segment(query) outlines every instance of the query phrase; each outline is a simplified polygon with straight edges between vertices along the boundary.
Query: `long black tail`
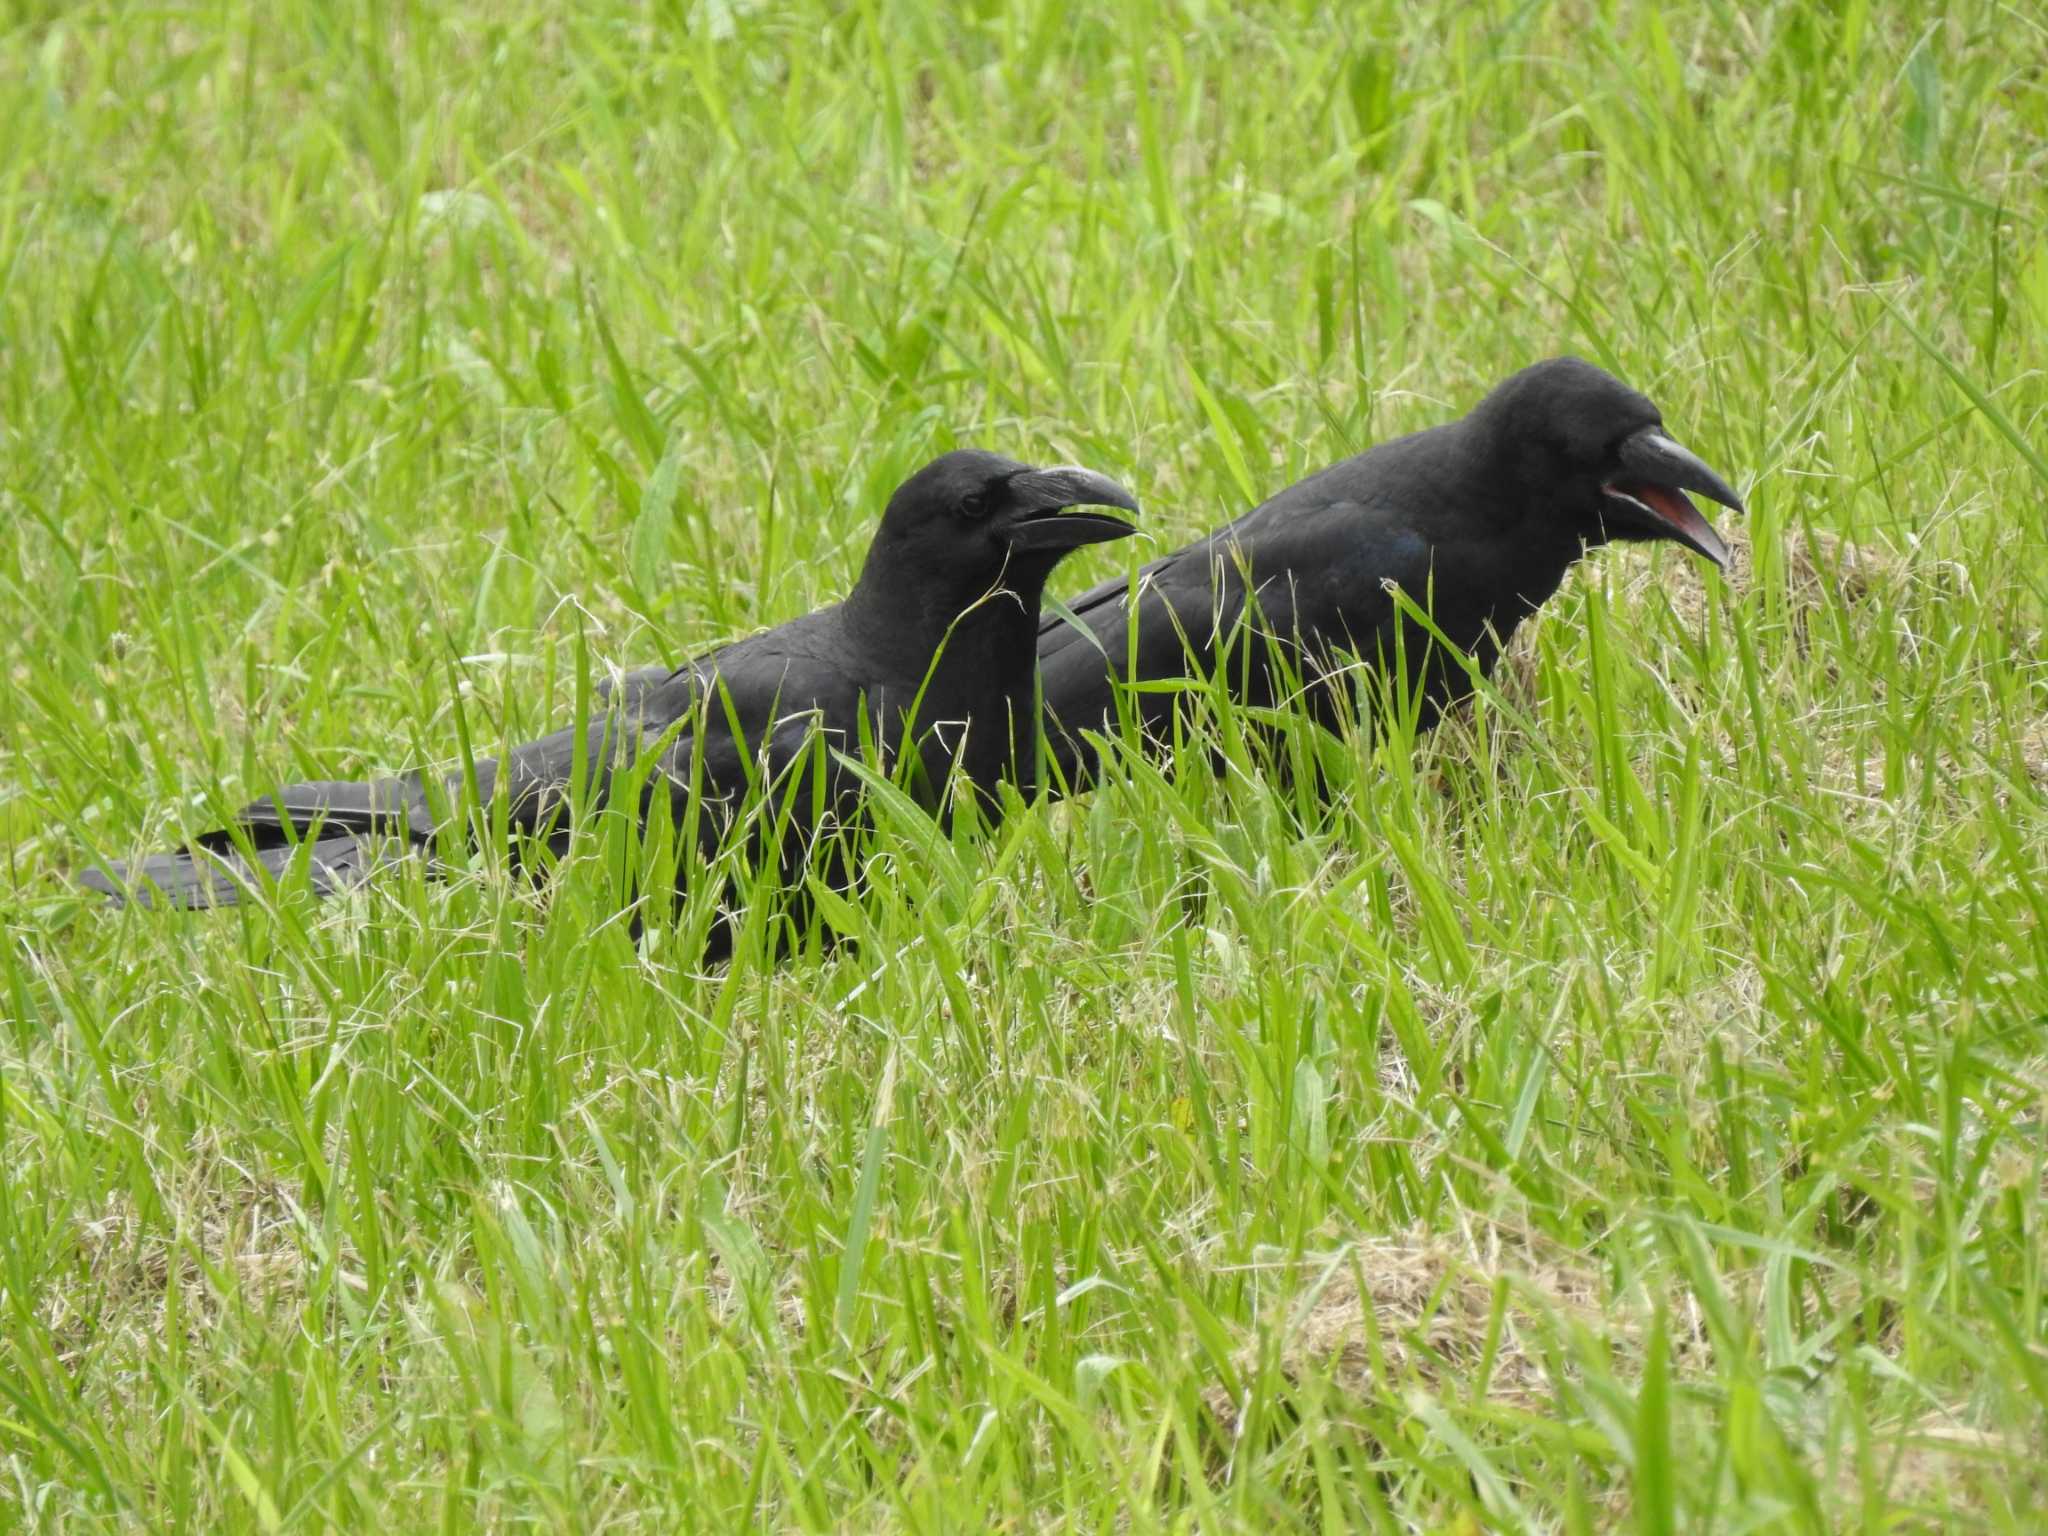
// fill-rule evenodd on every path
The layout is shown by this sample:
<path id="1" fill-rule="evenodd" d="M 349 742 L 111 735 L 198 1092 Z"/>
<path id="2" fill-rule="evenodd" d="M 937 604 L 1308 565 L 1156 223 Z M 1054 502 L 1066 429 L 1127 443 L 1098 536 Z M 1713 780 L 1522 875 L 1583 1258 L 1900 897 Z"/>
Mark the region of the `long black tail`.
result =
<path id="1" fill-rule="evenodd" d="M 146 907 L 160 903 L 192 909 L 233 906 L 261 890 L 267 879 L 258 877 L 251 861 L 236 850 L 218 851 L 198 845 L 129 862 L 114 861 L 80 871 L 78 884 L 107 895 L 117 907 L 131 901 Z M 254 864 L 266 872 L 268 884 L 283 878 L 296 858 L 307 860 L 309 888 L 318 896 L 332 895 L 360 883 L 394 854 L 378 849 L 356 833 L 314 839 L 298 847 L 280 846 L 255 850 Z"/>
<path id="2" fill-rule="evenodd" d="M 303 860 L 310 890 L 323 897 L 351 888 L 391 862 L 432 847 L 434 825 L 417 775 L 371 781 L 318 781 L 289 786 L 236 812 L 235 824 L 254 857 L 244 853 L 234 834 L 226 830 L 205 833 L 184 848 L 130 862 L 111 861 L 79 872 L 79 884 L 112 897 L 115 903 L 203 908 L 235 905 L 283 876 Z"/>
<path id="3" fill-rule="evenodd" d="M 288 786 L 235 812 L 230 829 L 207 832 L 180 849 L 128 863 L 110 861 L 79 872 L 79 883 L 123 903 L 201 908 L 236 905 L 304 861 L 313 893 L 324 896 L 350 888 L 402 858 L 432 855 L 441 825 L 426 790 L 432 781 L 443 816 L 469 798 L 461 775 L 413 773 L 367 781 L 314 781 Z M 616 766 L 647 743 L 673 739 L 679 708 L 670 708 L 651 721 L 640 717 L 640 707 L 650 693 L 676 674 L 659 667 L 640 669 L 597 689 L 604 713 L 516 748 L 501 760 L 478 760 L 473 789 L 478 804 L 503 791 L 509 807 L 509 830 L 567 844 L 560 817 L 580 773 L 587 772 L 594 804 L 605 801 Z M 716 843 L 718 819 L 708 817 L 698 832 L 707 856 Z M 642 814 L 654 789 L 652 780 L 642 791 Z"/>
<path id="4" fill-rule="evenodd" d="M 287 786 L 236 811 L 229 830 L 208 831 L 183 848 L 130 863 L 111 862 L 82 871 L 79 883 L 124 902 L 198 908 L 235 905 L 265 887 L 259 870 L 273 881 L 304 857 L 312 891 L 324 896 L 352 887 L 399 859 L 432 853 L 440 824 L 428 796 L 426 775 L 417 771 L 368 781 L 314 781 Z M 499 788 L 509 797 L 511 830 L 528 833 L 550 832 L 578 773 L 578 759 L 589 765 L 594 795 L 603 799 L 618 756 L 637 746 L 644 723 L 625 716 L 669 672 L 652 668 L 626 675 L 617 688 L 599 687 L 605 713 L 516 748 L 503 759 L 476 762 L 475 798 L 486 803 Z M 444 816 L 465 799 L 463 775 L 448 773 L 434 779 Z"/>

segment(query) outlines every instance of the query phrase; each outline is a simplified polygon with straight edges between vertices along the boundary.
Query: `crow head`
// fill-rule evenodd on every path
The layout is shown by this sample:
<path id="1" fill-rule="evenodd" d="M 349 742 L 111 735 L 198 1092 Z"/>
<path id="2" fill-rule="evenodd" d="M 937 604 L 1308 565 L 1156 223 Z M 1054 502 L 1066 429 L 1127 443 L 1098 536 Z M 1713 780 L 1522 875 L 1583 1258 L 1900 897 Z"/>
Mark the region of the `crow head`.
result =
<path id="1" fill-rule="evenodd" d="M 886 613 L 890 623 L 923 643 L 933 627 L 943 628 L 991 592 L 1004 591 L 1022 600 L 1034 621 L 1044 584 L 1059 560 L 1080 546 L 1129 536 L 1135 530 L 1124 518 L 1067 509 L 1082 507 L 1138 508 L 1134 496 L 1103 474 L 1073 466 L 1037 469 L 993 453 L 961 449 L 933 460 L 904 481 L 890 498 L 856 588 L 855 601 L 869 619 Z"/>
<path id="2" fill-rule="evenodd" d="M 1685 493 L 1694 491 L 1736 511 L 1743 510 L 1740 498 L 1711 468 L 1665 433 L 1660 412 L 1650 400 L 1597 367 L 1573 357 L 1559 357 L 1528 367 L 1500 384 L 1468 417 L 1489 434 L 1500 473 L 1532 494 L 1547 516 L 1562 520 L 1589 545 L 1619 539 L 1676 541 L 1719 564 L 1726 564 L 1728 548 Z"/>
<path id="3" fill-rule="evenodd" d="M 943 454 L 916 472 L 895 491 L 884 513 L 869 562 L 881 558 L 892 571 L 944 587 L 984 590 L 999 580 L 1010 586 L 1043 581 L 1062 556 L 1079 546 L 1127 537 L 1135 530 L 1123 518 L 1068 509 L 1079 507 L 1114 507 L 1136 512 L 1138 503 L 1128 491 L 1102 474 L 1073 465 L 1039 469 L 980 449 Z"/>

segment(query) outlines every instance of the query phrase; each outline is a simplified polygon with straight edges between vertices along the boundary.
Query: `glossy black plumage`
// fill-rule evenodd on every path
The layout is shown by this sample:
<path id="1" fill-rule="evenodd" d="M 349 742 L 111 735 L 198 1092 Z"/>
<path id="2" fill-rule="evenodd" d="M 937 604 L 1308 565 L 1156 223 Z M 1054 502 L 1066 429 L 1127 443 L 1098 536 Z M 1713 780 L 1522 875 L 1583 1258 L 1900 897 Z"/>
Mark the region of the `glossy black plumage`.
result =
<path id="1" fill-rule="evenodd" d="M 565 847 L 571 784 L 592 785 L 587 804 L 605 804 L 614 774 L 645 753 L 656 768 L 641 799 L 666 791 L 680 827 L 696 782 L 700 853 L 710 856 L 756 780 L 782 785 L 800 764 L 819 763 L 823 780 L 808 780 L 781 856 L 785 865 L 799 864 L 814 834 L 856 814 L 859 782 L 818 741 L 858 757 L 863 713 L 886 762 L 912 749 L 920 761 L 910 780 L 935 793 L 954 768 L 984 793 L 1008 775 L 1030 788 L 1038 606 L 1046 577 L 1070 549 L 1131 532 L 1123 520 L 1064 508 L 1095 505 L 1136 509 L 1130 494 L 1101 475 L 1073 467 L 1034 469 L 993 454 L 965 450 L 942 456 L 911 477 L 892 495 L 854 589 L 845 600 L 666 670 L 641 671 L 591 719 L 476 765 L 476 803 L 487 807 L 502 790 L 508 830 Z M 391 856 L 431 850 L 466 788 L 459 772 L 415 772 L 375 781 L 299 783 L 247 806 L 234 818 L 240 835 L 218 830 L 173 853 L 86 870 L 80 882 L 116 897 L 197 906 L 233 904 L 257 886 L 243 844 L 272 878 L 303 856 L 313 890 L 325 894 L 355 883 Z"/>
<path id="2" fill-rule="evenodd" d="M 1718 562 L 1726 549 L 1683 494 L 1692 489 L 1739 510 L 1739 498 L 1714 472 L 1663 434 L 1660 412 L 1648 399 L 1589 363 L 1561 357 L 1524 369 L 1495 388 L 1463 419 L 1379 445 L 1295 484 L 1223 528 L 1140 569 L 1133 608 L 1130 582 L 1114 578 L 1042 617 L 1039 638 L 1048 741 L 1061 783 L 1080 788 L 1098 767 L 1086 732 L 1115 732 L 1117 680 L 1172 680 L 1224 665 L 1235 698 L 1255 706 L 1276 703 L 1275 650 L 1308 686 L 1307 706 L 1327 725 L 1340 719 L 1357 695 L 1336 673 L 1345 654 L 1384 676 L 1398 647 L 1424 728 L 1469 687 L 1468 675 L 1411 619 L 1400 616 L 1388 585 L 1399 586 L 1453 643 L 1489 669 L 1516 626 L 1552 595 L 1585 548 L 1616 539 L 1673 539 Z M 1126 698 L 1153 740 L 1166 740 L 1176 699 L 1170 692 L 1132 690 Z"/>

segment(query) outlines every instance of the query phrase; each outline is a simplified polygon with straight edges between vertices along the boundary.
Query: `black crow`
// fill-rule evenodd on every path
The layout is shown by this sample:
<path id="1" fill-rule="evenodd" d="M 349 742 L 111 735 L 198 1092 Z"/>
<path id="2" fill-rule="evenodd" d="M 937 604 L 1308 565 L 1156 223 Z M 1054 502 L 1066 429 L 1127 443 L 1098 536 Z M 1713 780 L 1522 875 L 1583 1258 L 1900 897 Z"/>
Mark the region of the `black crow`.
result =
<path id="1" fill-rule="evenodd" d="M 1404 682 L 1422 729 L 1469 688 L 1469 674 L 1411 618 L 1399 614 L 1388 585 L 1398 586 L 1449 640 L 1489 670 L 1518 624 L 1550 597 L 1584 549 L 1616 539 L 1675 541 L 1720 565 L 1727 547 L 1684 493 L 1692 490 L 1739 511 L 1740 498 L 1708 465 L 1667 436 L 1657 406 L 1597 367 L 1563 356 L 1528 367 L 1497 386 L 1463 419 L 1381 444 L 1301 481 L 1207 537 L 1142 567 L 1136 581 L 1134 637 L 1130 581 L 1113 578 L 1041 620 L 1039 642 L 1048 742 L 1059 780 L 1079 789 L 1099 766 L 1083 732 L 1115 731 L 1117 682 L 1173 680 L 1224 666 L 1233 698 L 1270 706 L 1292 673 L 1315 719 L 1335 726 L 1357 701 L 1339 673 L 1346 652 L 1382 682 Z M 1152 741 L 1166 740 L 1175 703 L 1172 690 L 1139 690 L 1128 701 Z"/>
<path id="2" fill-rule="evenodd" d="M 587 804 L 603 805 L 613 778 L 643 753 L 653 758 L 641 795 L 643 812 L 658 789 L 669 793 L 676 827 L 684 827 L 694 782 L 699 853 L 709 858 L 743 806 L 772 803 L 759 786 L 789 788 L 798 813 L 779 849 L 784 865 L 799 864 L 819 827 L 846 827 L 859 802 L 859 780 L 827 746 L 854 757 L 876 752 L 900 771 L 934 797 L 954 770 L 984 794 L 1008 776 L 1029 793 L 1036 734 L 1034 642 L 1044 581 L 1069 550 L 1133 532 L 1123 519 L 1065 509 L 1097 505 L 1136 511 L 1133 496 L 1105 476 L 1079 467 L 1032 468 L 992 453 L 959 450 L 936 459 L 904 482 L 891 497 L 854 588 L 845 600 L 666 670 L 644 671 L 590 719 L 476 765 L 476 804 L 486 807 L 502 791 L 507 830 L 566 847 L 568 810 L 576 785 L 588 786 Z M 82 883 L 116 897 L 198 907 L 233 904 L 253 888 L 245 847 L 273 878 L 304 856 L 312 889 L 324 895 L 358 882 L 392 852 L 430 850 L 464 801 L 465 774 L 415 772 L 374 781 L 302 783 L 250 804 L 235 816 L 236 831 L 212 831 L 180 851 L 84 872 Z"/>

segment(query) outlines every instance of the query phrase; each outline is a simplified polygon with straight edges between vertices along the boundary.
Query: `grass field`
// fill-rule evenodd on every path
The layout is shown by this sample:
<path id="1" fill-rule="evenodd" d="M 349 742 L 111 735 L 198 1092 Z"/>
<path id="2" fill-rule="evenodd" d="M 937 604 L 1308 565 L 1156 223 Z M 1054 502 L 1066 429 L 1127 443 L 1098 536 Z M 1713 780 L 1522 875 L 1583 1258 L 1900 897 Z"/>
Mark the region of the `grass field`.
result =
<path id="1" fill-rule="evenodd" d="M 0 10 L 0 836 L 0 1528 L 46 1531 L 973 1529 L 1773 1532 L 2043 1529 L 2048 1472 L 2048 24 L 2028 5 L 1502 3 L 1343 7 L 788 2 L 26 4 Z M 1084 801 L 1019 811 L 986 843 L 889 822 L 854 946 L 703 973 L 672 935 L 628 940 L 604 848 L 580 845 L 550 896 L 498 871 L 219 914 L 105 913 L 66 886 L 79 861 L 154 847 L 281 780 L 366 774 L 532 734 L 567 717 L 581 671 L 661 660 L 800 612 L 843 590 L 895 478 L 955 442 L 1098 466 L 1144 497 L 1146 538 L 1068 565 L 1067 594 L 1374 440 L 1460 413 L 1497 376 L 1566 349 L 1614 368 L 1751 498 L 1727 580 L 1672 549 L 1612 549 L 1582 565 L 1474 708 L 1425 742 L 1359 738 L 1329 752 L 1326 804 L 1239 757 L 1224 777 L 1133 768 Z"/>

